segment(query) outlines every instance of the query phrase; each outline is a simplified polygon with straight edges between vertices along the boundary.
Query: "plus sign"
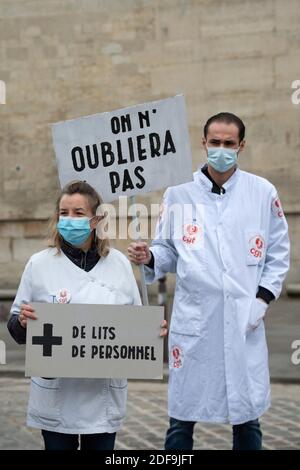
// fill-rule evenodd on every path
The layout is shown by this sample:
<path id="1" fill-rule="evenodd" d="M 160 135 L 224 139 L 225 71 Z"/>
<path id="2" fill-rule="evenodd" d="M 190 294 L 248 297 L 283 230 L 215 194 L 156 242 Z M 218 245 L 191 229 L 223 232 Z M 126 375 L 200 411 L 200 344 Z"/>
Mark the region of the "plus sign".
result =
<path id="1" fill-rule="evenodd" d="M 44 324 L 43 327 L 43 336 L 33 336 L 32 339 L 32 344 L 35 345 L 42 345 L 43 347 L 43 356 L 46 356 L 51 357 L 52 355 L 52 346 L 55 345 L 62 345 L 62 337 L 60 336 L 52 336 L 53 329 L 53 325 L 51 324 Z"/>

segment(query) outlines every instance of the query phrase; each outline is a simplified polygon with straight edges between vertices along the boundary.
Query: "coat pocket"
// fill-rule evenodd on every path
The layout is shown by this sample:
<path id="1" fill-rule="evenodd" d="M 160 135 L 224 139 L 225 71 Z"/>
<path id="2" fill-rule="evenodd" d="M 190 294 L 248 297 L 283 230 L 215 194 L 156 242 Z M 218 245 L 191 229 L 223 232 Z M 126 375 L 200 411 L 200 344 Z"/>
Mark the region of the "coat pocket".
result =
<path id="1" fill-rule="evenodd" d="M 109 379 L 109 389 L 108 393 L 109 393 L 108 415 L 112 418 L 118 420 L 124 418 L 126 413 L 127 389 L 127 379 Z"/>
<path id="2" fill-rule="evenodd" d="M 207 329 L 207 315 L 204 314 L 205 305 L 204 297 L 200 286 L 199 285 L 195 287 L 195 291 L 189 290 L 187 286 L 187 282 L 183 283 L 183 281 L 178 279 L 177 282 L 177 286 L 175 294 L 174 301 L 169 330 L 172 332 L 184 335 L 195 336 L 202 336 Z"/>
<path id="3" fill-rule="evenodd" d="M 246 230 L 245 233 L 246 260 L 246 265 L 258 265 L 263 263 L 265 256 L 266 251 L 265 230 Z"/>
<path id="4" fill-rule="evenodd" d="M 254 298 L 252 301 L 251 307 L 250 309 L 248 321 L 246 329 L 246 335 L 258 328 L 265 315 L 268 308 L 268 304 L 263 301 L 259 300 L 258 298 Z"/>
<path id="5" fill-rule="evenodd" d="M 59 379 L 46 379 L 37 377 L 33 377 L 31 380 L 30 394 L 29 398 L 28 411 L 30 414 L 35 416 L 39 418 L 41 422 L 48 424 L 48 422 L 53 420 L 53 425 L 55 425 L 54 422 L 58 419 L 60 415 L 59 398 Z"/>
<path id="6" fill-rule="evenodd" d="M 170 333 L 175 333 L 180 335 L 195 336 L 200 336 L 201 332 L 201 329 L 199 320 L 195 318 L 193 320 L 192 318 L 188 319 L 180 319 L 176 317 L 174 315 L 171 320 L 170 327 Z"/>

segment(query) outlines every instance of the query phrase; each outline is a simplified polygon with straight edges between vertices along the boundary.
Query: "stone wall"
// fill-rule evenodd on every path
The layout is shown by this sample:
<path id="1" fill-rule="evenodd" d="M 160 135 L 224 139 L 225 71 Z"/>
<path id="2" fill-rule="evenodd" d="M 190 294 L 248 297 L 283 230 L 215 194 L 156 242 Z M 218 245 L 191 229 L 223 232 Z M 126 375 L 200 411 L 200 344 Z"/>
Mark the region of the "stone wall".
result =
<path id="1" fill-rule="evenodd" d="M 300 107 L 291 103 L 291 82 L 299 78 L 300 40 L 300 2 L 294 0 L 131 0 L 0 0 L 0 79 L 6 83 L 6 104 L 0 104 L 0 288 L 14 288 L 18 283 L 24 264 L 30 255 L 42 247 L 47 218 L 51 215 L 59 186 L 49 123 L 164 98 L 181 92 L 186 96 L 194 169 L 204 158 L 201 142 L 203 124 L 209 116 L 222 110 L 232 111 L 244 119 L 247 130 L 247 147 L 239 162 L 242 168 L 266 177 L 277 186 L 289 221 L 293 250 L 293 260 L 288 282 L 300 282 L 300 212 L 299 191 Z M 161 192 L 144 198 L 148 203 L 159 201 Z M 124 241 L 119 247 L 126 249 Z"/>

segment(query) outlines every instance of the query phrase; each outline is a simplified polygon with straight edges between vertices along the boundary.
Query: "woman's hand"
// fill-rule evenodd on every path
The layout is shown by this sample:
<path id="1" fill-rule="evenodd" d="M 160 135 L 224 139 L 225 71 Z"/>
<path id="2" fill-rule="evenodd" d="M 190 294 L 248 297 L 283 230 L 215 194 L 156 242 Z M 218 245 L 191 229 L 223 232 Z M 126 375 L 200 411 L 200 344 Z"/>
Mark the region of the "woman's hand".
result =
<path id="1" fill-rule="evenodd" d="M 163 337 L 167 336 L 168 332 L 168 327 L 166 319 L 165 321 L 164 319 L 161 325 L 161 329 L 160 336 Z"/>
<path id="2" fill-rule="evenodd" d="M 34 320 L 38 319 L 34 313 L 35 311 L 31 305 L 26 304 L 22 304 L 21 307 L 20 313 L 18 317 L 18 319 L 20 323 L 23 328 L 27 328 L 27 322 L 28 318 Z"/>

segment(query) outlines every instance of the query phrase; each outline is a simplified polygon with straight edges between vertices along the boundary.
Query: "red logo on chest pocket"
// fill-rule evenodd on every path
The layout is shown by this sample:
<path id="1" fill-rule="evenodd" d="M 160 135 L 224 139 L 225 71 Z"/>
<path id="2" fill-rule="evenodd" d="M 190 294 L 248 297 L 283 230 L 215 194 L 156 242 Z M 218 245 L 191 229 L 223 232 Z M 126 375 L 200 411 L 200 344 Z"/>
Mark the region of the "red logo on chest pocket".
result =
<path id="1" fill-rule="evenodd" d="M 182 241 L 187 244 L 189 245 L 193 245 L 199 239 L 200 235 L 200 228 L 198 225 L 194 224 L 188 224 L 184 226 L 184 234 L 182 238 Z"/>
<path id="2" fill-rule="evenodd" d="M 259 235 L 256 236 L 251 238 L 249 241 L 250 252 L 253 257 L 261 259 L 264 253 L 265 247 L 265 242 L 263 238 Z"/>

